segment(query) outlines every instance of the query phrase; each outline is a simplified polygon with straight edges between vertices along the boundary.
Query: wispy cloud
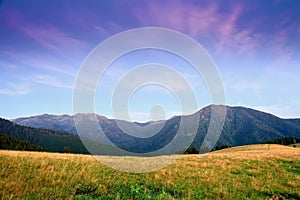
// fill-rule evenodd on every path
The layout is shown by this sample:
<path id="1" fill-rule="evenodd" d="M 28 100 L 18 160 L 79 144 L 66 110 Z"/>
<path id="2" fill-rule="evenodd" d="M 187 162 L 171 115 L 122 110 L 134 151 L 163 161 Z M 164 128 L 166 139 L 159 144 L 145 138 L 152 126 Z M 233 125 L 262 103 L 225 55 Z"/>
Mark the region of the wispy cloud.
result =
<path id="1" fill-rule="evenodd" d="M 72 89 L 73 87 L 73 85 L 71 84 L 65 83 L 66 81 L 63 82 L 58 79 L 57 77 L 48 75 L 33 75 L 33 76 L 25 78 L 24 77 L 22 78 L 28 81 L 32 81 L 31 82 L 45 85 L 59 88 L 63 88 Z"/>
<path id="2" fill-rule="evenodd" d="M 26 95 L 30 93 L 32 91 L 30 87 L 28 86 L 30 85 L 24 84 L 16 84 L 10 83 L 12 84 L 8 84 L 8 87 L 4 89 L 1 89 L 0 87 L 0 95 L 11 95 L 15 96 Z"/>
<path id="3" fill-rule="evenodd" d="M 40 24 L 36 24 L 28 19 L 27 20 L 27 16 L 17 11 L 11 10 L 5 11 L 5 18 L 7 25 L 13 28 L 13 29 L 30 38 L 45 48 L 50 50 L 57 54 L 70 60 L 74 61 L 74 55 L 80 55 L 80 53 L 84 52 L 88 47 L 87 43 L 74 37 L 70 33 L 68 34 L 61 30 L 56 26 L 54 26 L 49 23 Z"/>
<path id="4" fill-rule="evenodd" d="M 5 87 L 0 88 L 0 94 L 3 95 L 13 95 L 17 96 L 30 94 L 33 90 L 34 88 L 36 89 L 43 85 L 57 88 L 68 89 L 73 89 L 73 86 L 71 82 L 64 79 L 64 81 L 59 80 L 58 77 L 47 75 L 40 74 L 36 74 L 34 75 L 30 75 L 22 76 L 18 78 L 18 83 L 8 83 L 4 84 Z"/>
<path id="5" fill-rule="evenodd" d="M 145 26 L 153 25 L 166 27 L 178 30 L 196 38 L 210 38 L 215 44 L 215 50 L 219 52 L 225 52 L 230 48 L 245 52 L 254 48 L 258 45 L 259 41 L 256 34 L 255 36 L 252 32 L 251 26 L 247 26 L 247 28 L 239 28 L 238 21 L 243 11 L 243 6 L 240 4 L 235 4 L 231 5 L 228 12 L 220 12 L 221 8 L 219 4 L 213 3 L 206 5 L 195 5 L 191 3 L 179 1 L 167 1 L 163 4 L 159 4 L 155 1 L 149 1 L 145 10 L 136 10 L 135 14 L 138 20 Z M 147 10 L 147 12 L 143 11 Z"/>
<path id="6" fill-rule="evenodd" d="M 289 42 L 289 34 L 290 34 L 287 30 L 283 30 L 276 33 L 270 38 L 270 42 L 272 46 L 272 49 L 270 49 L 270 53 L 271 51 L 275 57 L 272 61 L 270 65 L 274 70 L 274 66 L 286 68 L 287 66 L 291 61 L 293 56 L 296 52 L 296 47 L 288 44 Z"/>
<path id="7" fill-rule="evenodd" d="M 197 36 L 200 34 L 206 34 L 210 27 L 218 21 L 220 16 L 217 12 L 217 8 L 216 4 L 212 4 L 208 6 L 200 7 L 195 6 L 192 4 L 180 1 L 165 1 L 162 5 L 156 1 L 147 1 L 144 8 L 137 7 L 134 12 L 136 19 L 139 20 L 142 25 L 149 26 L 153 25 L 171 28 L 180 31 Z"/>
<path id="8" fill-rule="evenodd" d="M 262 10 L 256 7 L 250 7 L 242 2 L 237 3 L 229 1 L 224 4 L 213 2 L 209 4 L 205 3 L 199 4 L 190 1 L 186 2 L 176 1 L 165 1 L 162 5 L 156 1 L 148 1 L 143 8 L 137 7 L 133 13 L 141 24 L 145 26 L 161 26 L 177 30 L 187 34 L 195 38 L 200 42 L 208 42 L 210 45 L 210 51 L 224 56 L 232 55 L 233 51 L 235 56 L 241 54 L 245 56 L 258 56 L 262 49 L 267 52 L 271 52 L 275 50 L 276 57 L 289 57 L 295 50 L 286 48 L 289 46 L 285 39 L 289 38 L 291 34 L 299 32 L 298 27 L 295 22 L 290 23 L 291 16 L 284 16 L 278 19 L 274 19 L 258 17 L 265 14 L 266 10 Z M 265 23 L 270 23 L 270 20 L 274 20 L 274 26 L 269 24 L 270 31 L 265 29 Z M 282 23 L 289 21 L 289 25 L 281 25 L 275 21 L 282 18 Z M 257 18 L 249 17 L 249 13 L 255 11 Z"/>
<path id="9" fill-rule="evenodd" d="M 21 52 L 8 50 L 4 50 L 1 52 L 16 63 L 15 66 L 18 66 L 18 68 L 23 68 L 21 67 L 27 68 L 29 67 L 38 70 L 44 70 L 48 72 L 53 72 L 66 75 L 69 76 L 74 77 L 76 73 L 76 69 L 69 65 L 64 63 L 63 60 L 60 59 L 48 54 L 44 54 L 41 56 L 36 52 Z"/>

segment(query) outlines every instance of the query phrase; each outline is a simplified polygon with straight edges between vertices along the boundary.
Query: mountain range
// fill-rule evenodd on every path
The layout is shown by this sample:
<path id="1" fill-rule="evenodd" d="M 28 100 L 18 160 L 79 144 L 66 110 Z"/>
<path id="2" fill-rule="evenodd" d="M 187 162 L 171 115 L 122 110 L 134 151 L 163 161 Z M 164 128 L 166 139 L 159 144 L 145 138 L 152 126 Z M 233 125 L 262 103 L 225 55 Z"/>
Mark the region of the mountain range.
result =
<path id="1" fill-rule="evenodd" d="M 50 129 L 56 131 L 61 131 L 65 133 L 71 133 L 70 137 L 77 137 L 78 125 L 80 125 L 79 131 L 84 133 L 83 137 L 92 140 L 102 143 L 111 145 L 112 143 L 122 149 L 128 150 L 134 153 L 144 153 L 156 151 L 162 148 L 168 144 L 174 139 L 184 143 L 186 142 L 199 149 L 201 148 L 210 124 L 212 110 L 226 110 L 226 117 L 224 122 L 224 126 L 216 145 L 226 144 L 230 146 L 236 146 L 260 143 L 282 137 L 293 137 L 300 138 L 300 119 L 282 119 L 271 114 L 248 108 L 242 107 L 232 107 L 220 105 L 210 105 L 189 116 L 175 116 L 167 120 L 155 121 L 144 123 L 131 122 L 120 120 L 109 119 L 103 116 L 94 114 L 77 114 L 72 116 L 68 115 L 49 115 L 47 114 L 29 117 L 13 119 L 11 121 L 19 125 L 32 127 L 40 129 Z M 186 130 L 195 125 L 199 126 L 198 127 L 195 135 L 184 134 L 178 139 L 176 135 L 179 130 L 182 119 L 187 119 Z M 103 132 L 103 136 L 99 136 L 99 126 Z M 175 149 L 170 149 L 166 152 L 173 152 Z M 151 135 L 154 131 L 156 135 Z M 75 122 L 77 126 L 76 130 Z M 106 137 L 103 137 L 105 133 Z M 217 120 L 215 123 L 218 124 Z"/>

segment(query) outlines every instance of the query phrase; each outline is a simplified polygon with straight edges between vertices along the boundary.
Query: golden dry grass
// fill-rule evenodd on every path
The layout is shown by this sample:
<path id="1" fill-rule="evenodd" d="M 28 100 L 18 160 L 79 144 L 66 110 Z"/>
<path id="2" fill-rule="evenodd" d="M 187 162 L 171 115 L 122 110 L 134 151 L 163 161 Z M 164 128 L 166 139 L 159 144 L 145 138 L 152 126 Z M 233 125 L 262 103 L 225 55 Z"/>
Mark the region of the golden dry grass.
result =
<path id="1" fill-rule="evenodd" d="M 249 145 L 229 148 L 217 151 L 212 152 L 202 156 L 196 155 L 184 155 L 160 156 L 162 160 L 164 159 L 168 159 L 168 157 L 175 157 L 176 159 L 181 157 L 186 158 L 194 158 L 209 157 L 207 158 L 216 157 L 225 157 L 230 156 L 230 158 L 247 159 L 277 158 L 292 159 L 298 158 L 300 161 L 300 149 L 276 144 L 260 144 L 258 145 Z M 149 159 L 153 159 L 150 157 L 139 157 L 121 156 L 123 157 L 113 156 L 97 156 L 77 154 L 64 154 L 60 153 L 38 152 L 19 151 L 5 150 L 0 150 L 0 155 L 6 156 L 17 157 L 43 158 L 48 158 L 69 160 L 72 159 L 93 160 L 97 160 L 97 158 L 104 158 L 111 159 L 112 163 L 115 160 L 119 160 L 120 157 L 122 160 L 131 160 L 142 159 L 140 160 Z"/>
<path id="2" fill-rule="evenodd" d="M 300 198 L 300 149 L 271 144 L 273 145 L 251 145 L 226 149 L 210 153 L 205 156 L 193 155 L 185 155 L 165 168 L 149 173 L 136 174 L 123 172 L 109 168 L 92 156 L 84 155 L 11 151 L 0 150 L 0 199 L 91 199 L 95 198 L 102 199 L 261 199 Z M 149 159 L 153 158 L 119 157 L 113 157 L 101 156 L 101 159 L 105 159 L 115 164 L 126 164 L 127 161 Z M 174 156 L 162 156 L 157 160 L 173 159 Z"/>
<path id="3" fill-rule="evenodd" d="M 300 149 L 276 144 L 261 144 L 259 145 L 249 145 L 237 147 L 234 147 L 213 152 L 208 155 L 210 156 L 214 156 L 229 157 L 237 159 L 262 159 L 267 158 L 288 159 L 296 159 L 300 160 Z"/>

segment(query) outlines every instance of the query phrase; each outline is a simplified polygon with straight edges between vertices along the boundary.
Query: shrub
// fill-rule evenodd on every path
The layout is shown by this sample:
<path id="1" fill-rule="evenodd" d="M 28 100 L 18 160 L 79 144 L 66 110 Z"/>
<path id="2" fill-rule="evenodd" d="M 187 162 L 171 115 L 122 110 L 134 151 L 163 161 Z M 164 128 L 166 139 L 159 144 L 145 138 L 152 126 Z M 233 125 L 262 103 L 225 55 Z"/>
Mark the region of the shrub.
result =
<path id="1" fill-rule="evenodd" d="M 194 147 L 189 147 L 185 152 L 185 154 L 198 154 L 199 152 L 199 150 Z"/>
<path id="2" fill-rule="evenodd" d="M 63 151 L 63 153 L 70 153 L 71 152 L 70 147 L 71 146 L 64 146 Z"/>

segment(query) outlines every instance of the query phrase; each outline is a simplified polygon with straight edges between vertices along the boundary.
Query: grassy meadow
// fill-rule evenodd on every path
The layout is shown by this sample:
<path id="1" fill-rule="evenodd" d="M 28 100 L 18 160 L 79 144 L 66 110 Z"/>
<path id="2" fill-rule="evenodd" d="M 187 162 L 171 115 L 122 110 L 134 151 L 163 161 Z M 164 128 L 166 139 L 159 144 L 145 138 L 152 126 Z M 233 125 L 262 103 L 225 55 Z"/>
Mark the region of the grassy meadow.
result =
<path id="1" fill-rule="evenodd" d="M 185 155 L 170 165 L 160 170 L 148 173 L 129 173 L 118 171 L 104 165 L 91 156 L 85 155 L 12 151 L 0 150 L 0 199 L 7 199 L 300 199 L 300 148 L 295 148 L 278 145 L 266 145 L 253 145 L 231 148 L 213 152 L 203 157 L 196 155 Z M 121 156 L 115 161 L 124 159 Z"/>

